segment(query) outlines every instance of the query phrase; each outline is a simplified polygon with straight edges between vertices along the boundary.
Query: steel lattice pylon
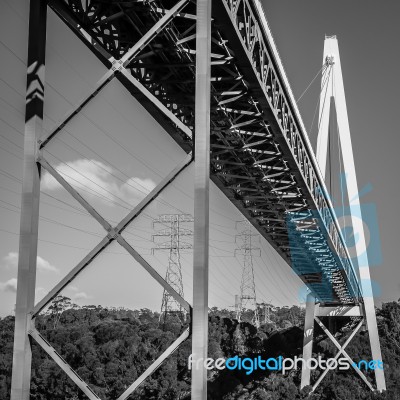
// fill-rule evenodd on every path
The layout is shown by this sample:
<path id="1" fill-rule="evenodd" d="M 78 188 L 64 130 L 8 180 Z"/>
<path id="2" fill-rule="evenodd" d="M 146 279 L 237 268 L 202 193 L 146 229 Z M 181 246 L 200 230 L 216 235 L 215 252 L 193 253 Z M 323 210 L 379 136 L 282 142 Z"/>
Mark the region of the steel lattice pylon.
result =
<path id="1" fill-rule="evenodd" d="M 237 249 L 235 249 L 235 256 L 240 253 L 243 258 L 243 262 L 241 282 L 240 290 L 239 303 L 237 313 L 237 318 L 239 322 L 242 320 L 242 316 L 245 311 L 250 309 L 254 310 L 251 321 L 255 326 L 260 327 L 260 322 L 257 301 L 254 275 L 253 256 L 255 251 L 261 252 L 260 248 L 253 246 L 253 238 L 259 238 L 259 235 L 252 233 L 250 223 L 244 221 L 237 224 L 238 225 L 244 224 L 244 228 L 239 235 L 236 235 L 236 241 L 239 245 Z"/>
<path id="2" fill-rule="evenodd" d="M 167 273 L 164 280 L 172 286 L 181 297 L 184 297 L 184 292 L 180 252 L 181 249 L 193 249 L 192 244 L 181 240 L 181 236 L 193 236 L 193 231 L 186 228 L 181 228 L 181 223 L 189 223 L 193 222 L 193 217 L 188 214 L 163 214 L 153 221 L 153 227 L 160 224 L 168 227 L 158 231 L 153 236 L 153 242 L 156 237 L 169 237 L 168 241 L 161 243 L 157 243 L 157 247 L 153 248 L 152 251 L 161 250 L 169 250 Z M 178 302 L 170 295 L 168 291 L 164 290 L 162 298 L 160 317 L 160 321 L 166 321 L 168 315 L 176 315 L 181 316 L 186 320 L 186 312 Z"/>

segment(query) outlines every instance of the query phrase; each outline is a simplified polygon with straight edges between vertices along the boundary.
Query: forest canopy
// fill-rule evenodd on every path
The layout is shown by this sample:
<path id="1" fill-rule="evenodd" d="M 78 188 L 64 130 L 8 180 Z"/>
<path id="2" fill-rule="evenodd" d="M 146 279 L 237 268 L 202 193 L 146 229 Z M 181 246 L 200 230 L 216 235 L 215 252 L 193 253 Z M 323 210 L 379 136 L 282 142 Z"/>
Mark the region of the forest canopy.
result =
<path id="1" fill-rule="evenodd" d="M 188 326 L 189 322 L 177 316 L 169 316 L 161 322 L 159 314 L 148 309 L 134 310 L 110 308 L 95 306 L 78 307 L 65 297 L 57 297 L 45 314 L 39 316 L 36 321 L 37 329 L 100 398 L 105 400 L 117 398 Z M 336 400 L 400 399 L 400 302 L 384 303 L 377 311 L 377 316 L 388 390 L 382 394 L 371 392 L 353 370 L 329 372 L 318 389 L 309 396 L 310 386 L 300 391 L 300 371 L 294 370 L 284 376 L 279 372 L 257 371 L 247 376 L 245 371 L 213 370 L 209 372 L 208 398 L 218 400 L 283 400 L 287 399 Z M 212 308 L 209 314 L 209 356 L 215 359 L 221 357 L 261 355 L 265 358 L 281 355 L 287 357 L 301 356 L 302 350 L 304 309 L 293 307 L 274 307 L 258 329 L 249 322 L 238 322 L 231 311 Z M 188 358 L 191 352 L 190 337 L 162 365 L 130 398 L 135 400 L 154 399 L 190 399 L 190 372 L 188 368 Z M 31 400 L 68 400 L 87 399 L 84 395 L 46 353 L 33 341 Z M 10 398 L 14 317 L 8 316 L 0 320 L 0 400 Z M 368 332 L 363 331 L 349 344 L 348 352 L 355 361 L 363 358 L 371 359 L 368 342 Z M 323 332 L 316 329 L 316 343 L 314 347 L 314 356 L 328 358 L 336 356 L 336 349 Z M 337 334 L 338 341 L 343 342 L 349 333 L 348 323 L 343 322 Z M 313 371 L 312 378 L 314 382 L 322 371 Z"/>

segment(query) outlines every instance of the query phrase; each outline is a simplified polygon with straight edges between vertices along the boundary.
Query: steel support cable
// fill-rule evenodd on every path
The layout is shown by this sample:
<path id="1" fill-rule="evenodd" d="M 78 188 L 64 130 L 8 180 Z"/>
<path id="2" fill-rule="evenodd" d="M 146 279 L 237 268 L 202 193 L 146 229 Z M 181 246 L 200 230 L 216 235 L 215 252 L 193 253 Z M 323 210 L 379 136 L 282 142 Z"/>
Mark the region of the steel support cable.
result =
<path id="1" fill-rule="evenodd" d="M 325 86 L 327 83 L 328 82 L 331 71 L 331 66 L 330 66 L 324 70 L 325 76 L 322 77 L 323 81 L 321 87 L 320 93 L 320 96 L 323 91 Z M 312 131 L 312 130 L 314 123 L 320 100 L 320 98 L 318 98 L 316 104 L 310 130 L 310 134 Z M 318 137 L 319 127 L 319 123 L 318 126 L 317 135 Z"/>
<path id="2" fill-rule="evenodd" d="M 327 69 L 327 65 L 325 62 L 324 64 L 320 70 L 317 73 L 306 88 L 296 101 L 298 103 L 301 99 L 306 93 L 309 89 L 313 83 L 322 71 L 322 75 L 324 74 L 326 67 Z"/>
<path id="3" fill-rule="evenodd" d="M 332 181 L 332 157 L 331 150 L 332 152 L 331 146 L 332 148 L 331 131 L 330 133 L 328 129 L 328 157 L 329 177 L 329 191 L 330 191 L 329 195 L 331 199 L 331 200 L 333 204 L 334 198 L 333 188 Z"/>
<path id="4" fill-rule="evenodd" d="M 318 135 L 320 128 L 320 126 L 324 109 L 327 97 L 327 95 L 329 84 L 329 79 L 332 73 L 333 69 L 332 64 L 329 69 L 328 75 L 326 81 L 325 80 L 326 86 L 325 93 L 323 102 L 321 114 L 318 121 L 318 126 L 317 135 Z"/>
<path id="5" fill-rule="evenodd" d="M 344 225 L 345 229 L 343 229 L 343 234 L 345 243 L 347 246 L 347 238 L 346 225 L 347 225 L 346 221 L 345 206 L 344 189 L 344 185 L 346 182 L 346 175 L 345 177 L 342 171 L 343 170 L 344 170 L 343 160 L 341 146 L 340 147 L 340 142 L 339 131 L 338 134 L 338 140 L 339 158 L 340 178 L 340 190 L 341 194 L 342 212 L 342 216 L 344 220 Z"/>
<path id="6" fill-rule="evenodd" d="M 333 165 L 332 152 L 333 154 L 332 147 L 335 143 L 331 137 L 331 135 L 335 134 L 338 132 L 338 128 L 336 114 L 336 109 L 334 118 L 335 116 L 333 123 L 334 123 L 334 127 L 336 128 L 332 133 L 328 132 L 329 146 L 329 157 L 330 177 L 330 182 L 331 198 L 333 203 L 333 201 L 335 193 L 335 190 L 334 179 L 332 180 Z M 334 72 L 333 70 L 332 77 L 332 90 L 331 97 L 333 96 L 334 84 Z"/>
<path id="7" fill-rule="evenodd" d="M 342 207 L 342 216 L 344 220 L 344 223 L 345 229 L 342 230 L 346 247 L 347 245 L 347 238 L 346 225 L 345 204 L 344 189 L 344 185 L 346 181 L 346 176 L 343 176 L 344 166 L 342 151 L 341 147 L 339 127 L 337 123 L 336 122 L 336 129 L 339 158 L 339 170 L 341 199 Z M 333 83 L 334 97 L 336 100 L 336 88 L 334 84 Z M 334 74 L 332 78 L 334 79 Z M 337 118 L 336 121 L 337 122 Z"/>

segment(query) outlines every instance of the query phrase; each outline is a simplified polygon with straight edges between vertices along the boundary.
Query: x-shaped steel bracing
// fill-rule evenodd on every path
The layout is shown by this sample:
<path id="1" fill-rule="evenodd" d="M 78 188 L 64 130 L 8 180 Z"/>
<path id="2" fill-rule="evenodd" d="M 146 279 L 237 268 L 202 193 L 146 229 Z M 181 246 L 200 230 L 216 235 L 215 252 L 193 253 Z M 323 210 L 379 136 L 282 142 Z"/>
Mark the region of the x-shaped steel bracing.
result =
<path id="1" fill-rule="evenodd" d="M 46 146 L 91 100 L 95 98 L 118 73 L 123 75 L 126 80 L 137 87 L 144 94 L 182 131 L 191 139 L 192 131 L 184 124 L 132 76 L 127 67 L 133 58 L 180 12 L 188 2 L 188 0 L 181 0 L 172 8 L 166 11 L 163 17 L 133 46 L 118 60 L 110 56 L 109 60 L 111 67 L 97 83 L 96 88 L 77 105 L 70 112 L 51 132 L 45 135 L 38 140 L 36 160 L 45 170 L 57 180 L 61 185 L 106 231 L 106 236 L 34 307 L 28 318 L 28 333 L 47 353 L 86 395 L 91 400 L 99 398 L 47 341 L 35 327 L 35 318 L 65 287 L 114 241 L 118 243 L 190 314 L 192 309 L 189 303 L 176 292 L 173 287 L 162 278 L 158 273 L 124 238 L 122 234 L 125 228 L 138 217 L 141 213 L 193 160 L 192 152 L 188 154 L 152 191 L 115 226 L 111 225 L 90 203 L 83 198 L 43 156 L 42 151 Z M 174 352 L 190 335 L 189 327 L 151 364 L 141 376 L 132 383 L 117 400 L 123 400 L 128 398 L 142 382 L 156 370 L 166 358 Z"/>
<path id="2" fill-rule="evenodd" d="M 346 359 L 365 383 L 369 389 L 373 391 L 373 387 L 364 374 L 353 361 L 345 349 L 353 339 L 365 322 L 365 313 L 362 304 L 351 306 L 344 305 L 342 306 L 322 306 L 319 304 L 315 304 L 315 297 L 310 293 L 307 297 L 306 317 L 305 320 L 303 349 L 303 363 L 301 381 L 302 388 L 311 384 L 311 369 L 307 364 L 312 356 L 314 337 L 314 330 L 315 320 L 321 328 L 338 350 L 337 354 L 334 356 L 334 360 L 338 360 L 341 355 Z M 338 341 L 321 320 L 320 317 L 334 318 L 339 317 L 345 317 L 360 318 L 352 332 L 342 345 Z M 330 370 L 327 366 L 312 386 L 312 391 L 315 391 Z"/>
<path id="3" fill-rule="evenodd" d="M 350 364 L 366 384 L 370 390 L 374 390 L 371 384 L 363 373 L 353 361 L 345 350 L 348 345 L 361 328 L 364 322 L 364 318 L 362 318 L 345 342 L 342 346 L 340 344 L 328 329 L 322 322 L 319 317 L 315 317 L 315 320 L 324 331 L 329 338 L 339 351 L 334 358 L 336 360 L 342 355 L 348 360 Z M 319 385 L 329 371 L 327 367 L 319 377 L 315 384 L 313 386 L 312 390 L 314 391 Z"/>

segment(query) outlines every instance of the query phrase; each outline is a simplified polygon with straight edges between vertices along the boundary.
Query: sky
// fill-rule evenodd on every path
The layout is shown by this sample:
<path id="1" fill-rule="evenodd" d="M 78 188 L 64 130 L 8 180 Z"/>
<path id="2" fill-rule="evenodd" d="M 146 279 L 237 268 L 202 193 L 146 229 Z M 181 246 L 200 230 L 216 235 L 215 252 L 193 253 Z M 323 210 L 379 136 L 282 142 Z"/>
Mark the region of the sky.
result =
<path id="1" fill-rule="evenodd" d="M 376 204 L 382 259 L 371 271 L 380 288 L 376 302 L 397 299 L 400 286 L 400 273 L 396 263 L 396 230 L 399 216 L 395 209 L 396 177 L 397 126 L 394 119 L 399 81 L 396 72 L 396 61 L 399 57 L 395 41 L 398 29 L 395 19 L 399 7 L 394 0 L 379 6 L 377 1 L 353 0 L 350 5 L 344 2 L 276 0 L 262 2 L 295 97 L 300 96 L 321 68 L 324 34 L 338 36 L 356 165 L 360 187 L 370 185 L 373 189 L 361 200 Z M 186 156 L 176 144 L 117 81 L 110 84 L 81 114 L 72 120 L 46 148 L 45 157 L 108 221 L 115 224 Z M 27 1 L 3 0 L 0 7 L 0 317 L 12 313 L 15 302 L 21 181 L 27 35 Z M 41 187 L 41 197 L 36 298 L 37 302 L 104 237 L 104 230 L 45 172 Z M 91 304 L 119 307 L 160 309 L 162 289 L 118 244 L 113 243 L 61 293 L 80 305 Z M 106 70 L 53 13 L 49 11 L 47 44 L 44 131 L 48 132 L 76 102 L 88 93 Z M 242 259 L 235 256 L 235 236 L 241 232 L 236 222 L 244 218 L 211 182 L 210 269 L 210 306 L 233 308 L 235 294 L 239 294 Z M 163 226 L 153 226 L 153 220 L 160 214 L 193 213 L 193 169 L 191 165 L 127 229 L 125 239 L 164 277 L 168 261 L 168 252 L 163 250 L 151 251 L 163 238 L 152 239 L 152 235 Z M 256 282 L 257 300 L 282 305 L 301 304 L 305 291 L 299 279 L 263 238 L 254 245 L 262 249 L 253 258 Z M 298 104 L 306 126 L 309 129 L 318 101 L 320 80 L 319 76 Z M 181 250 L 181 257 L 185 298 L 192 302 L 192 250 Z M 316 129 L 309 131 L 312 144 L 316 141 Z"/>
<path id="2" fill-rule="evenodd" d="M 368 0 L 336 1 L 307 0 L 299 2 L 290 0 L 263 0 L 264 9 L 295 97 L 299 97 L 318 72 L 322 63 L 324 36 L 336 35 L 338 40 L 349 121 L 360 195 L 361 205 L 374 204 L 376 208 L 379 236 L 376 242 L 380 248 L 381 260 L 371 267 L 371 275 L 376 287 L 376 302 L 396 300 L 400 297 L 400 271 L 397 252 L 399 216 L 396 200 L 399 196 L 398 175 L 396 163 L 400 141 L 397 119 L 399 104 L 400 80 L 398 74 L 400 51 L 397 41 L 400 33 L 400 27 L 397 20 L 400 10 L 400 2 L 391 0 L 382 2 Z M 317 135 L 316 124 L 310 129 L 320 90 L 320 79 L 317 79 L 298 104 L 303 119 L 311 141 L 315 147 Z M 340 193 L 337 184 L 332 197 L 340 205 Z M 332 155 L 334 174 L 338 176 L 338 162 Z"/>

